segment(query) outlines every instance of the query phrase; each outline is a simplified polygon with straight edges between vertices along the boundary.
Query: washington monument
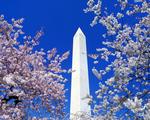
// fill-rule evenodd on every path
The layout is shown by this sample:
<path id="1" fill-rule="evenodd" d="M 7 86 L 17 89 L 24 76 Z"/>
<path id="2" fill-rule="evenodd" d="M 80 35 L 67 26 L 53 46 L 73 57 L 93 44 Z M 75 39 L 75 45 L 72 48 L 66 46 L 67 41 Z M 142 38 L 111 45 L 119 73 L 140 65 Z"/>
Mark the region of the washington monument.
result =
<path id="1" fill-rule="evenodd" d="M 88 96 L 90 95 L 89 90 L 89 83 L 88 68 L 87 55 L 86 42 L 86 38 L 84 34 L 80 28 L 78 28 L 78 29 L 74 36 L 73 41 L 73 49 L 72 66 L 72 73 L 71 90 L 71 98 L 70 115 L 70 119 L 72 119 L 79 113 L 85 113 L 90 115 L 91 113 L 91 109 L 89 104 L 88 103 L 89 101 Z"/>

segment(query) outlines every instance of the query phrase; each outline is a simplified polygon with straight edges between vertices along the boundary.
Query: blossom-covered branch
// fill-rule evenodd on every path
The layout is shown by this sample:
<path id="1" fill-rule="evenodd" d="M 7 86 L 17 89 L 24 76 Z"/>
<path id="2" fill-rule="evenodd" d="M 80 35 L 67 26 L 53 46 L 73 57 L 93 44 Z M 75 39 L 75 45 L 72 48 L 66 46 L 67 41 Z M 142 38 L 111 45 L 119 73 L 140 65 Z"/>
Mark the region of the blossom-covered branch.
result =
<path id="1" fill-rule="evenodd" d="M 99 90 L 96 91 L 97 97 L 99 101 L 95 106 L 94 112 L 97 113 L 105 119 L 143 119 L 147 120 L 150 119 L 149 113 L 150 111 L 150 66 L 150 4 L 148 0 L 131 1 L 125 0 L 115 0 L 114 10 L 110 12 L 108 7 L 107 9 L 103 6 L 103 0 L 89 0 L 88 5 L 84 12 L 92 12 L 95 16 L 95 17 L 91 24 L 93 26 L 97 24 L 101 24 L 107 31 L 103 36 L 104 40 L 102 42 L 105 47 L 96 49 L 98 53 L 95 59 L 94 63 L 98 65 L 98 61 L 105 60 L 108 64 L 105 69 L 101 68 L 103 70 L 98 70 L 94 67 L 92 70 L 97 77 L 103 81 L 99 83 Z M 103 79 L 103 76 L 107 75 L 111 72 L 112 76 L 106 80 Z M 134 22 L 131 22 L 133 18 Z M 121 112 L 123 114 L 117 114 Z"/>
<path id="2" fill-rule="evenodd" d="M 35 111 L 40 115 L 40 108 L 44 108 L 47 113 L 50 113 L 50 118 L 58 119 L 62 117 L 64 113 L 63 112 L 65 101 L 65 94 L 66 90 L 65 89 L 64 84 L 67 80 L 61 75 L 67 71 L 61 68 L 61 63 L 68 57 L 69 53 L 68 51 L 62 55 L 56 55 L 56 49 L 53 49 L 45 53 L 43 49 L 39 51 L 34 51 L 33 48 L 39 44 L 39 39 L 43 33 L 42 31 L 37 32 L 37 34 L 33 38 L 30 36 L 24 36 L 24 32 L 22 30 L 23 26 L 22 25 L 23 19 L 16 20 L 12 18 L 12 24 L 5 20 L 2 14 L 0 17 L 0 119 L 9 120 L 21 120 L 27 118 L 27 112 L 27 110 L 31 109 Z M 34 116 L 28 116 L 29 118 Z"/>

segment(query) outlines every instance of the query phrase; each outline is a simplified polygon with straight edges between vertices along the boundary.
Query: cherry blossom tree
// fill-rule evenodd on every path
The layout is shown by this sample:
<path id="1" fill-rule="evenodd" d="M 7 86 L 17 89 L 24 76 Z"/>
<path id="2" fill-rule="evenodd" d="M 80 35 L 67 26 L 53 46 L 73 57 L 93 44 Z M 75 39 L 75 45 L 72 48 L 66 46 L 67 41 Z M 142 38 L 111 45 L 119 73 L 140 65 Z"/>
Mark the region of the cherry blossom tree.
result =
<path id="1" fill-rule="evenodd" d="M 15 20 L 14 18 L 10 23 L 6 20 L 2 14 L 0 17 L 0 119 L 5 120 L 13 120 L 34 119 L 32 120 L 41 119 L 31 116 L 27 116 L 28 110 L 36 111 L 37 114 L 41 114 L 41 107 L 50 115 L 50 119 L 54 119 L 56 120 L 62 118 L 64 113 L 65 95 L 66 90 L 64 87 L 66 80 L 62 75 L 63 73 L 68 72 L 64 69 L 62 69 L 61 65 L 64 60 L 68 58 L 69 52 L 67 52 L 62 55 L 58 55 L 55 48 L 46 52 L 42 49 L 38 51 L 33 50 L 35 46 L 39 45 L 39 39 L 43 33 L 42 31 L 37 32 L 37 34 L 33 37 L 29 36 L 25 36 L 24 32 L 22 30 L 23 26 L 22 25 L 23 19 Z M 48 118 L 42 118 L 45 120 Z"/>
<path id="2" fill-rule="evenodd" d="M 88 55 L 94 59 L 94 64 L 98 64 L 91 71 L 100 79 L 99 88 L 96 92 L 97 98 L 94 109 L 95 119 L 102 120 L 116 120 L 121 119 L 137 120 L 141 119 L 148 120 L 150 119 L 150 0 L 116 0 L 111 2 L 115 3 L 113 7 L 115 11 L 109 10 L 109 7 L 103 5 L 104 0 L 88 0 L 87 7 L 84 11 L 87 13 L 89 12 L 95 15 L 91 25 L 92 26 L 99 24 L 106 30 L 106 33 L 102 35 L 104 40 L 102 41 L 104 48 L 96 48 L 97 54 Z M 105 68 L 98 67 L 102 60 L 106 61 L 107 65 Z M 104 77 L 107 76 L 107 79 L 104 79 Z"/>

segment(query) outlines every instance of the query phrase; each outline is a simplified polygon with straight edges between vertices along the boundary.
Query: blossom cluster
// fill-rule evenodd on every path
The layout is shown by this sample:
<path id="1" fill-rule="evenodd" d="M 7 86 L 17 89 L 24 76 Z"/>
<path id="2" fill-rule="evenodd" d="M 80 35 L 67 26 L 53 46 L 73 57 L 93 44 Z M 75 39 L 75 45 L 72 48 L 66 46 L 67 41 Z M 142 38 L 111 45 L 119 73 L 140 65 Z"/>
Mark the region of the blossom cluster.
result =
<path id="1" fill-rule="evenodd" d="M 65 94 L 66 90 L 65 89 L 64 84 L 67 80 L 61 75 L 67 71 L 61 67 L 61 63 L 69 56 L 69 51 L 61 55 L 56 54 L 56 49 L 53 49 L 46 52 L 42 49 L 38 51 L 34 50 L 35 46 L 39 45 L 39 39 L 44 32 L 40 31 L 34 37 L 28 36 L 24 36 L 24 32 L 22 30 L 23 26 L 22 25 L 23 19 L 15 20 L 13 18 L 11 23 L 7 22 L 2 14 L 0 17 L 0 119 L 9 120 L 21 120 L 27 118 L 27 111 L 32 109 L 33 110 L 40 114 L 40 108 L 44 108 L 47 113 L 50 113 L 50 117 L 57 119 L 65 113 L 63 113 L 65 101 Z"/>
<path id="2" fill-rule="evenodd" d="M 93 25 L 100 24 L 107 32 L 103 36 L 104 40 L 102 42 L 105 47 L 96 49 L 98 53 L 94 59 L 94 63 L 98 64 L 99 61 L 104 60 L 109 64 L 104 68 L 100 68 L 103 70 L 98 70 L 94 67 L 92 71 L 98 79 L 102 79 L 99 84 L 99 88 L 96 92 L 97 96 L 97 102 L 95 106 L 94 112 L 100 116 L 99 118 L 103 120 L 108 119 L 142 119 L 146 120 L 150 119 L 149 111 L 150 111 L 149 105 L 150 97 L 150 36 L 150 2 L 147 0 L 138 0 L 133 1 L 125 0 L 116 0 L 117 4 L 113 6 L 116 11 L 109 13 L 106 9 L 102 9 L 103 0 L 97 3 L 96 4 L 96 0 L 89 0 L 87 8 L 86 7 L 85 12 L 92 12 L 95 16 L 95 17 L 91 24 Z M 94 6 L 100 6 L 96 8 L 100 11 L 98 13 Z M 103 79 L 106 75 L 111 76 Z M 133 19 L 133 22 L 129 22 Z"/>

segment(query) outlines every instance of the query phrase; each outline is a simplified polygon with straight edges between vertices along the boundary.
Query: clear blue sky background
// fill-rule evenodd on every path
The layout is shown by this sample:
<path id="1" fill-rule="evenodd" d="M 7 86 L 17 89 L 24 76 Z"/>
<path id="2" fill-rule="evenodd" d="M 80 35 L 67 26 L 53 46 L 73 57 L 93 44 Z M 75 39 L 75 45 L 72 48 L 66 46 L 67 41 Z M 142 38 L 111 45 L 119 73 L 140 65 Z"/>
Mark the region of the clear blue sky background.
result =
<path id="1" fill-rule="evenodd" d="M 105 31 L 104 26 L 103 28 L 100 24 L 92 28 L 90 25 L 91 20 L 92 22 L 93 16 L 90 14 L 85 14 L 83 11 L 84 8 L 86 8 L 86 4 L 87 0 L 0 0 L 0 14 L 4 14 L 6 19 L 11 21 L 11 18 L 25 18 L 24 24 L 24 31 L 27 35 L 31 35 L 33 36 L 36 32 L 42 28 L 44 29 L 44 33 L 45 33 L 41 40 L 40 44 L 36 49 L 44 48 L 46 50 L 52 49 L 52 48 L 56 47 L 58 51 L 58 53 L 62 54 L 64 52 L 70 50 L 72 54 L 72 40 L 75 33 L 79 26 L 81 28 L 85 34 L 87 39 L 87 44 L 88 52 L 89 54 L 94 53 L 96 52 L 96 48 L 98 47 L 102 47 L 102 42 L 103 40 L 102 35 Z M 91 70 L 94 65 L 92 59 L 88 58 L 89 66 L 90 89 L 92 95 L 94 95 L 94 91 L 98 89 L 98 84 L 99 80 L 92 74 Z M 68 90 L 67 95 L 68 103 L 66 104 L 67 108 L 67 112 L 69 112 L 70 98 L 70 92 L 71 76 L 72 75 L 68 74 L 64 76 L 68 78 L 68 81 L 66 87 Z M 114 8 L 113 5 L 116 0 L 103 0 L 103 6 L 107 6 L 109 8 L 109 12 L 114 11 L 115 13 L 118 8 Z M 69 59 L 64 62 L 63 66 L 66 68 L 71 68 L 72 57 L 71 53 Z M 133 18 L 125 17 L 125 18 L 123 22 L 127 22 L 125 23 L 131 24 L 135 22 L 135 16 L 131 17 Z M 104 68 L 104 67 L 107 63 L 101 61 L 99 65 L 97 67 L 100 69 Z M 102 81 L 106 80 L 107 76 L 111 76 L 111 72 L 108 75 L 104 77 Z M 128 1 L 132 2 L 135 0 L 130 0 Z"/>
<path id="2" fill-rule="evenodd" d="M 98 47 L 101 47 L 102 38 L 101 36 L 103 32 L 104 34 L 104 29 L 98 25 L 94 27 L 92 29 L 90 25 L 89 25 L 93 18 L 94 17 L 90 14 L 85 14 L 83 11 L 84 8 L 86 8 L 86 4 L 87 0 L 1 0 L 0 3 L 0 14 L 4 14 L 7 20 L 11 20 L 11 18 L 25 18 L 24 24 L 24 32 L 29 35 L 33 36 L 36 32 L 42 28 L 44 29 L 44 33 L 45 33 L 41 40 L 40 45 L 37 49 L 39 48 L 43 48 L 46 50 L 51 49 L 55 46 L 57 48 L 59 53 L 62 53 L 69 50 L 72 52 L 72 39 L 78 27 L 81 27 L 87 38 L 87 43 L 88 53 L 95 53 L 95 49 Z M 91 94 L 94 94 L 94 92 L 97 88 L 98 84 L 95 84 L 99 82 L 96 78 L 91 72 L 92 67 L 94 66 L 91 59 L 89 57 L 89 68 L 90 84 Z M 70 87 L 71 75 L 66 75 L 69 81 L 68 82 L 66 86 L 69 90 L 67 94 L 67 98 L 70 99 Z M 67 68 L 71 68 L 71 62 L 72 56 L 71 54 L 69 58 L 66 62 L 65 61 L 63 66 Z M 106 0 L 103 2 L 109 6 L 114 3 L 110 4 L 110 0 Z M 102 68 L 103 67 L 105 63 L 102 63 L 100 67 Z M 69 106 L 67 110 L 69 111 Z M 69 105 L 68 101 L 67 105 Z"/>

